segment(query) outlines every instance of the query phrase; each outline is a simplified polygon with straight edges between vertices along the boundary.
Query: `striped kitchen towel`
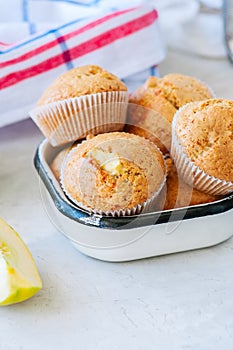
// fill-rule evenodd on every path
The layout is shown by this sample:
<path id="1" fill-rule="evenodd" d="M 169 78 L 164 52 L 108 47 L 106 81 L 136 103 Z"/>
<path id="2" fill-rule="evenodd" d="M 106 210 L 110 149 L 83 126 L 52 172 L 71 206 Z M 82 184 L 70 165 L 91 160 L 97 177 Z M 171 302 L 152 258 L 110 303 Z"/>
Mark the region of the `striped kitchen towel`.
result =
<path id="1" fill-rule="evenodd" d="M 158 25 L 158 13 L 149 2 L 133 8 L 126 7 L 135 1 L 117 1 L 117 6 L 113 6 L 114 1 L 101 0 L 97 1 L 53 0 L 0 0 L 1 9 L 0 14 L 0 104 L 1 108 L 0 127 L 27 118 L 29 110 L 33 107 L 45 88 L 58 76 L 67 70 L 77 66 L 88 64 L 97 64 L 114 73 L 131 85 L 139 79 L 143 80 L 149 75 L 154 73 L 154 68 L 164 57 L 165 53 Z"/>

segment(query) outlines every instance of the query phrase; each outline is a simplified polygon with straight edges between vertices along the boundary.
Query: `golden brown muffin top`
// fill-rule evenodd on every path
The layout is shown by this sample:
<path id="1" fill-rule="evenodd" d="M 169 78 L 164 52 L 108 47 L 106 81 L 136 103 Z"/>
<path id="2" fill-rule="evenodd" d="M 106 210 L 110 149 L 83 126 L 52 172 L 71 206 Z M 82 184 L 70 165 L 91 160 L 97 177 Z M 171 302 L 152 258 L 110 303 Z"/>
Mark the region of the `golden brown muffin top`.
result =
<path id="1" fill-rule="evenodd" d="M 157 145 L 161 151 L 165 154 L 170 150 L 171 142 L 171 125 L 166 119 L 161 117 L 161 115 L 154 111 L 150 110 L 145 110 L 144 107 L 137 105 L 128 105 L 128 111 L 127 124 L 124 130 L 132 134 L 138 135 L 147 139 L 151 141 Z"/>
<path id="2" fill-rule="evenodd" d="M 92 65 L 88 65 L 72 69 L 66 72 L 57 78 L 45 91 L 42 95 L 37 104 L 38 105 L 42 105 L 52 103 L 52 102 L 64 100 L 70 98 L 102 92 L 117 91 L 127 91 L 127 87 L 119 78 L 98 66 Z"/>
<path id="3" fill-rule="evenodd" d="M 64 166 L 62 178 L 63 185 L 68 195 L 85 206 L 94 209 L 101 210 L 105 212 L 136 207 L 139 204 L 143 203 L 159 190 L 165 178 L 166 168 L 161 152 L 150 142 L 138 136 L 125 133 L 114 132 L 116 133 L 101 134 L 83 143 L 72 151 L 68 156 Z"/>
<path id="4" fill-rule="evenodd" d="M 200 101 L 212 98 L 214 97 L 212 93 L 208 87 L 202 82 L 196 78 L 190 76 L 174 73 L 163 76 L 160 82 L 161 87 L 167 99 L 175 108 L 179 108 L 187 103 L 196 101 Z"/>
<path id="5" fill-rule="evenodd" d="M 189 76 L 174 73 L 166 75 L 162 78 L 152 77 L 154 76 L 149 77 L 145 83 L 131 94 L 129 100 L 130 104 L 128 110 L 127 123 L 128 125 L 126 131 L 137 134 L 151 140 L 165 153 L 170 150 L 171 142 L 171 123 L 176 112 L 179 107 L 189 102 L 203 100 L 212 97 L 212 93 L 206 85 L 197 79 Z M 141 106 L 136 108 L 134 104 Z"/>
<path id="6" fill-rule="evenodd" d="M 129 100 L 130 103 L 138 104 L 146 108 L 151 109 L 161 115 L 161 119 L 164 118 L 170 123 L 172 122 L 176 109 L 167 99 L 160 85 L 161 79 L 151 76 L 147 80 L 144 84 L 131 94 Z M 133 125 L 134 125 L 136 121 L 133 114 L 128 121 Z M 141 118 L 141 121 L 145 120 L 147 116 L 147 111 L 145 110 Z"/>
<path id="7" fill-rule="evenodd" d="M 222 180 L 233 182 L 233 101 L 222 99 L 212 99 L 201 102 L 196 102 L 188 104 L 181 109 L 177 114 L 176 121 L 174 119 L 175 134 L 184 152 L 190 159 L 190 160 L 207 174 Z"/>
<path id="8" fill-rule="evenodd" d="M 195 189 L 194 189 L 184 182 L 184 180 L 180 177 L 179 177 L 173 162 L 171 158 L 166 158 L 167 170 L 167 192 L 165 205 L 163 210 L 168 210 L 170 209 L 196 205 L 212 202 L 221 198 L 219 197 L 203 193 Z"/>
<path id="9" fill-rule="evenodd" d="M 171 123 L 176 110 L 185 104 L 190 102 L 199 101 L 212 98 L 213 95 L 209 88 L 202 82 L 196 78 L 190 76 L 174 73 L 165 75 L 163 78 L 149 77 L 145 83 L 134 92 L 131 94 L 129 102 L 136 103 L 156 111 L 159 113 Z"/>
<path id="10" fill-rule="evenodd" d="M 167 101 L 163 92 L 159 85 L 160 79 L 151 75 L 143 85 L 130 95 L 128 110 L 126 131 L 130 133 L 145 137 L 155 143 L 165 155 L 170 150 L 171 142 L 171 124 L 176 110 L 171 103 Z"/>

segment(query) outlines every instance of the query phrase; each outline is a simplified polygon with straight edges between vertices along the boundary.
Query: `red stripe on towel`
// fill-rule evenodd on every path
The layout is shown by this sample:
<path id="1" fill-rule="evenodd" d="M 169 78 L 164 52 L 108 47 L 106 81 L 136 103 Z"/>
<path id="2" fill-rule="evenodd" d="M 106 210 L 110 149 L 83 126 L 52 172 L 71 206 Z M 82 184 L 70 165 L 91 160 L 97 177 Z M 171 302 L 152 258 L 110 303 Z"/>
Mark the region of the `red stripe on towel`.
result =
<path id="1" fill-rule="evenodd" d="M 16 58 L 0 63 L 0 68 L 2 68 L 15 64 L 19 63 L 39 54 L 56 46 L 58 42 L 57 39 L 55 39 L 32 50 Z M 135 9 L 136 8 L 131 8 L 124 10 L 115 12 L 111 14 L 92 22 L 72 32 L 63 35 L 63 40 L 68 40 L 73 37 L 78 35 L 88 30 L 90 30 L 99 25 L 113 18 L 131 11 Z"/>
<path id="2" fill-rule="evenodd" d="M 70 49 L 69 54 L 72 59 L 77 59 L 77 58 L 101 48 L 105 46 L 110 44 L 115 41 L 125 37 L 142 29 L 151 25 L 158 17 L 157 12 L 154 10 L 147 14 L 140 17 L 106 32 L 91 39 L 77 46 Z M 17 72 L 11 73 L 0 79 L 0 89 L 6 88 L 18 83 L 23 80 L 27 79 L 55 68 L 63 64 L 64 62 L 64 53 L 55 56 L 50 58 L 38 64 Z"/>

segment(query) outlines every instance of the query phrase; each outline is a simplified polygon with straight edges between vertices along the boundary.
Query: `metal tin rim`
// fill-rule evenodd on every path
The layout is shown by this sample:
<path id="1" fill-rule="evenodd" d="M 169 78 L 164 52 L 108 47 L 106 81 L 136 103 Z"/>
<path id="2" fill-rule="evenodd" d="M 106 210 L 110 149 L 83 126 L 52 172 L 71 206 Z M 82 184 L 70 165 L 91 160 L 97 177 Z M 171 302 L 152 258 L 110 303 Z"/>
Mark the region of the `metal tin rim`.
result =
<path id="1" fill-rule="evenodd" d="M 41 159 L 41 149 L 47 141 L 45 140 L 39 144 L 34 157 L 34 165 L 39 175 L 50 195 L 57 209 L 64 215 L 72 220 L 84 225 L 104 229 L 112 229 L 114 230 L 129 229 L 154 225 L 182 220 L 193 219 L 210 215 L 214 215 L 222 213 L 232 209 L 233 207 L 233 194 L 230 195 L 220 200 L 210 203 L 175 209 L 157 212 L 145 213 L 132 216 L 117 217 L 103 216 L 90 213 L 82 209 L 72 205 L 72 204 L 62 198 L 59 192 L 54 185 L 51 178 L 49 177 Z"/>

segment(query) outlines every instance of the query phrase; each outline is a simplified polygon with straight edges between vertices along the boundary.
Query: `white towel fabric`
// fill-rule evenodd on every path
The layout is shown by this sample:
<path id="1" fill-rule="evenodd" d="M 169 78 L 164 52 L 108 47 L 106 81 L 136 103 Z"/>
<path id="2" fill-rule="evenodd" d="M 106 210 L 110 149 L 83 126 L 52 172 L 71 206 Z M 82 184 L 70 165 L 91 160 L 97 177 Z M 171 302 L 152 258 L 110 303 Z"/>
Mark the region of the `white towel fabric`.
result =
<path id="1" fill-rule="evenodd" d="M 150 75 L 157 74 L 157 66 L 163 59 L 165 55 L 164 44 L 182 52 L 200 55 L 210 58 L 219 58 L 226 57 L 223 36 L 223 25 L 220 11 L 223 0 L 202 0 L 201 2 L 218 10 L 220 14 L 200 13 L 200 2 L 196 0 L 6 0 L 0 0 L 0 102 L 1 108 L 0 127 L 27 117 L 28 113 L 47 86 L 58 76 L 70 68 L 85 64 L 98 64 L 116 74 L 121 78 L 125 80 L 130 90 L 141 84 Z"/>

